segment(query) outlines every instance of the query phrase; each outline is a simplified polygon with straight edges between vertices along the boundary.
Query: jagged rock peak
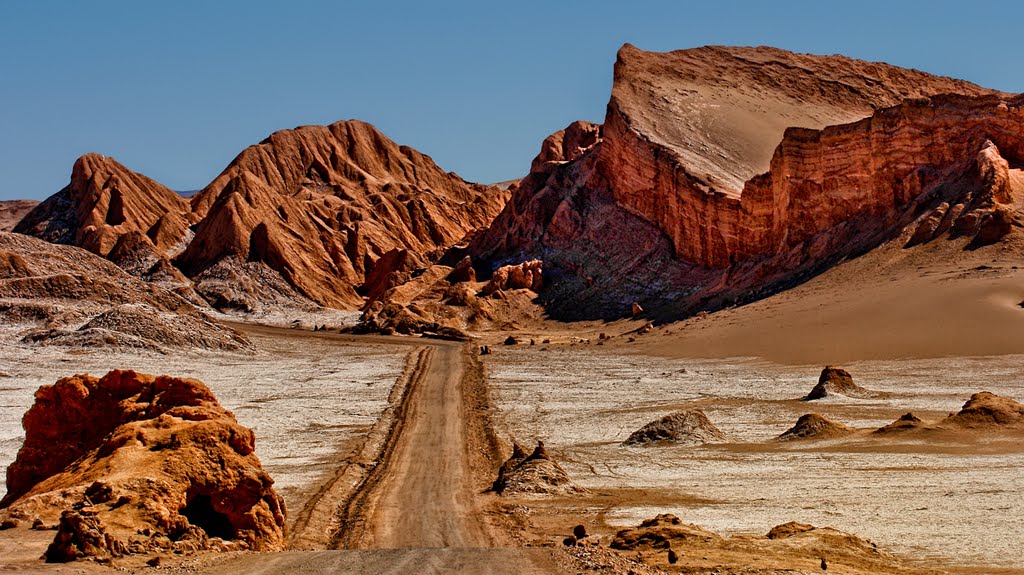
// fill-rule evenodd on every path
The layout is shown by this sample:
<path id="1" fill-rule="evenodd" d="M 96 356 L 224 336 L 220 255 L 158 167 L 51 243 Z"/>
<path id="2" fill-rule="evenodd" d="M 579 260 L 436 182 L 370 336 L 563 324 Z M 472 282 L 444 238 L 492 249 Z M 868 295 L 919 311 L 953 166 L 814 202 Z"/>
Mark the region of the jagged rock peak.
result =
<path id="1" fill-rule="evenodd" d="M 121 236 L 134 231 L 143 233 L 160 253 L 165 254 L 181 248 L 193 219 L 188 201 L 173 191 L 147 177 L 132 171 L 112 158 L 91 152 L 82 156 L 74 164 L 69 184 L 59 192 L 37 206 L 23 218 L 15 228 L 14 232 L 37 236 L 50 242 L 76 245 L 103 256 L 107 255 Z"/>
<path id="2" fill-rule="evenodd" d="M 177 262 L 194 275 L 230 256 L 267 265 L 312 301 L 332 307 L 360 307 L 362 299 L 355 289 L 363 285 L 378 260 L 393 250 L 407 250 L 420 258 L 435 260 L 441 251 L 464 240 L 472 231 L 487 225 L 503 206 L 508 193 L 498 188 L 467 183 L 455 174 L 443 171 L 427 156 L 405 146 L 398 146 L 368 123 L 348 120 L 327 126 L 308 126 L 276 132 L 264 141 L 243 151 L 214 181 L 191 200 L 196 213 L 204 216 L 193 240 Z"/>

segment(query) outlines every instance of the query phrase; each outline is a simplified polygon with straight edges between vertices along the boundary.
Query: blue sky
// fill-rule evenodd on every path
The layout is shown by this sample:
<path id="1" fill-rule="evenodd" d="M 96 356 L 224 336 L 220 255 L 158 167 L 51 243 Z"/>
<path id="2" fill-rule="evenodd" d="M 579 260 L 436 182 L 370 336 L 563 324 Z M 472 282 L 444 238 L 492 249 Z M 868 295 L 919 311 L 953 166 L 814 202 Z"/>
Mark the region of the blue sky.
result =
<path id="1" fill-rule="evenodd" d="M 356 118 L 372 122 L 392 139 L 430 154 L 440 166 L 473 181 L 493 182 L 522 176 L 546 135 L 577 119 L 602 120 L 616 51 L 623 42 L 658 51 L 712 44 L 766 45 L 819 54 L 840 53 L 967 79 L 989 87 L 1024 93 L 1024 35 L 1020 34 L 1024 3 L 995 1 L 974 5 L 962 2 L 710 2 L 483 2 L 270 2 L 22 1 L 0 2 L 0 199 L 46 197 L 66 185 L 74 159 L 90 151 L 106 154 L 176 190 L 203 188 L 240 151 L 278 129 Z"/>

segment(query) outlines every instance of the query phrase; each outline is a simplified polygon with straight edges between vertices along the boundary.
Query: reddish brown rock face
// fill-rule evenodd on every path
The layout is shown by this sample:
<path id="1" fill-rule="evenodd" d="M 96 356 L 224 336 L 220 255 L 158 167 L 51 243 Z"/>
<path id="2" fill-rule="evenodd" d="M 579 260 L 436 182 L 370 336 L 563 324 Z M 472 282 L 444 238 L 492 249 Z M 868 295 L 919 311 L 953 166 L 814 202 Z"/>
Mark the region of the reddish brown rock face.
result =
<path id="1" fill-rule="evenodd" d="M 177 279 L 170 260 L 196 282 L 196 289 L 213 304 L 223 300 L 222 278 L 236 277 L 235 285 L 267 284 L 267 276 L 278 275 L 289 287 L 274 293 L 295 289 L 297 298 L 331 307 L 355 309 L 364 303 L 358 291 L 377 261 L 393 250 L 406 250 L 420 260 L 435 261 L 446 248 L 464 241 L 471 232 L 488 224 L 502 208 L 509 193 L 496 187 L 467 183 L 455 174 L 442 171 L 428 156 L 390 141 L 369 124 L 351 120 L 327 126 L 308 126 L 279 132 L 242 152 L 220 175 L 189 202 L 163 186 L 104 157 L 91 153 L 76 161 L 70 185 L 29 213 L 16 230 L 57 243 L 73 244 L 125 264 L 137 275 Z M 233 307 L 251 309 L 263 293 L 255 289 L 250 293 L 232 295 Z"/>
<path id="2" fill-rule="evenodd" d="M 354 288 L 361 286 L 376 261 L 392 250 L 403 249 L 428 259 L 436 257 L 438 251 L 461 241 L 470 231 L 488 224 L 503 206 L 507 194 L 496 188 L 467 183 L 456 175 L 442 171 L 429 157 L 387 139 L 367 123 L 352 121 L 325 126 L 310 126 L 278 132 L 263 142 L 242 152 L 222 174 L 192 200 L 193 210 L 204 217 L 193 240 L 178 261 L 187 270 L 198 271 L 230 255 L 264 263 L 281 274 L 288 283 L 319 304 L 343 308 L 359 306 L 363 301 Z"/>
<path id="3" fill-rule="evenodd" d="M 111 158 L 95 154 L 88 154 L 76 160 L 68 186 L 33 209 L 15 228 L 14 232 L 37 236 L 52 242 L 76 245 L 103 256 L 107 255 L 122 236 L 131 232 L 139 232 L 153 244 L 158 252 L 165 255 L 182 247 L 190 224 L 195 222 L 188 201 L 169 189 L 150 179 L 129 170 Z"/>
<path id="4" fill-rule="evenodd" d="M 273 482 L 255 455 L 255 437 L 251 430 L 239 425 L 231 413 L 221 407 L 209 389 L 197 380 L 140 374 L 130 371 L 113 371 L 99 379 L 86 375 L 65 378 L 37 390 L 35 403 L 24 417 L 25 443 L 7 473 L 8 492 L 0 504 L 2 508 L 41 516 L 52 523 L 63 509 L 81 509 L 86 518 L 71 515 L 61 518 L 61 528 L 47 557 L 60 562 L 84 555 L 117 555 L 165 547 L 165 538 L 203 548 L 211 537 L 242 542 L 247 548 L 272 550 L 284 546 L 284 503 L 272 488 Z M 87 541 L 85 535 L 98 530 L 107 534 L 101 543 Z"/>
<path id="5" fill-rule="evenodd" d="M 496 264 L 541 257 L 561 278 L 546 294 L 553 312 L 564 317 L 622 316 L 629 313 L 631 300 L 669 315 L 686 314 L 756 297 L 798 282 L 843 258 L 867 251 L 899 235 L 914 220 L 933 209 L 931 228 L 922 229 L 918 243 L 945 234 L 975 238 L 974 246 L 992 243 L 1019 226 L 1016 205 L 1024 191 L 1020 170 L 1024 140 L 1022 100 L 964 82 L 847 58 L 799 55 L 768 48 L 705 48 L 662 54 L 643 52 L 627 45 L 618 54 L 611 100 L 599 138 L 584 139 L 590 148 L 557 162 L 559 133 L 546 141 L 530 173 L 489 230 L 473 243 L 473 257 Z"/>
<path id="6" fill-rule="evenodd" d="M 482 289 L 482 294 L 488 295 L 498 291 L 513 289 L 527 289 L 537 292 L 543 287 L 543 261 L 533 260 L 516 265 L 501 267 L 494 272 L 491 279 Z"/>

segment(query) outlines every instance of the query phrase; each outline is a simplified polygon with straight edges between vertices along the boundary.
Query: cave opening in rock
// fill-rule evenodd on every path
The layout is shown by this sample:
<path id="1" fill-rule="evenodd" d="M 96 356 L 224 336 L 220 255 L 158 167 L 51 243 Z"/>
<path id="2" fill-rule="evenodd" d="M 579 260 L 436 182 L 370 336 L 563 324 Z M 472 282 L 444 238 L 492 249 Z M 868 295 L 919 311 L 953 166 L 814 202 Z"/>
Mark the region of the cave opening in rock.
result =
<path id="1" fill-rule="evenodd" d="M 189 523 L 202 529 L 211 537 L 216 537 L 227 540 L 235 538 L 235 530 L 226 515 L 215 510 L 212 504 L 210 496 L 202 494 L 194 496 L 179 513 L 186 517 Z"/>

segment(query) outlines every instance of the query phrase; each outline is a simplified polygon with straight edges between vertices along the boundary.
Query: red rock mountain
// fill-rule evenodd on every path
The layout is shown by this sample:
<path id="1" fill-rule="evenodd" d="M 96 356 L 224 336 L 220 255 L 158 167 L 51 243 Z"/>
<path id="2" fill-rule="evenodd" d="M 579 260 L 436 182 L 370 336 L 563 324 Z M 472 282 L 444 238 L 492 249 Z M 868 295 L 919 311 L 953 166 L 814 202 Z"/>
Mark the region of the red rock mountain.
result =
<path id="1" fill-rule="evenodd" d="M 288 283 L 319 304 L 335 307 L 356 307 L 363 302 L 355 288 L 362 285 L 378 259 L 393 249 L 407 249 L 428 259 L 436 259 L 445 248 L 464 240 L 471 231 L 487 225 L 503 206 L 506 194 L 498 189 L 465 182 L 455 174 L 444 172 L 428 157 L 408 147 L 398 146 L 367 123 L 352 121 L 325 126 L 310 126 L 278 132 L 263 142 L 245 150 L 214 181 L 191 200 L 195 213 L 204 216 L 196 231 L 196 236 L 177 262 L 194 275 L 228 257 L 263 263 L 280 273 Z"/>
<path id="2" fill-rule="evenodd" d="M 173 276 L 165 260 L 169 259 L 195 281 L 196 290 L 215 306 L 251 309 L 261 301 L 303 301 L 336 308 L 356 308 L 364 302 L 358 290 L 379 259 L 392 249 L 407 249 L 423 260 L 437 259 L 446 248 L 465 240 L 472 231 L 487 225 L 501 209 L 508 194 L 497 188 L 468 183 L 453 173 L 445 173 L 427 156 L 387 139 L 368 123 L 349 121 L 326 126 L 308 126 L 277 132 L 261 143 L 245 149 L 214 181 L 188 201 L 160 184 L 128 170 L 110 158 L 90 154 L 76 161 L 70 185 L 32 211 L 15 230 L 56 242 L 76 245 L 110 258 L 138 275 Z"/>
<path id="3" fill-rule="evenodd" d="M 120 238 L 132 232 L 139 232 L 163 255 L 182 249 L 189 225 L 195 221 L 188 201 L 164 186 L 140 174 L 133 172 L 111 158 L 95 154 L 88 154 L 75 161 L 69 185 L 36 207 L 23 218 L 15 228 L 15 232 L 34 236 L 56 243 L 76 245 L 106 258 Z"/>
<path id="4" fill-rule="evenodd" d="M 960 81 L 843 57 L 801 55 L 770 48 L 705 48 L 653 54 L 626 45 L 618 52 L 611 98 L 603 126 L 576 123 L 546 141 L 532 169 L 490 229 L 475 241 L 470 252 L 494 266 L 537 258 L 561 281 L 547 284 L 549 310 L 562 317 L 623 316 L 634 301 L 674 316 L 755 298 L 792 285 L 846 257 L 859 254 L 899 235 L 905 227 L 923 217 L 920 242 L 947 234 L 971 239 L 972 248 L 995 241 L 1019 224 L 1015 209 L 1024 191 L 1020 170 L 1024 129 L 1021 99 Z"/>

